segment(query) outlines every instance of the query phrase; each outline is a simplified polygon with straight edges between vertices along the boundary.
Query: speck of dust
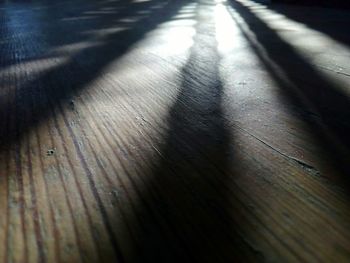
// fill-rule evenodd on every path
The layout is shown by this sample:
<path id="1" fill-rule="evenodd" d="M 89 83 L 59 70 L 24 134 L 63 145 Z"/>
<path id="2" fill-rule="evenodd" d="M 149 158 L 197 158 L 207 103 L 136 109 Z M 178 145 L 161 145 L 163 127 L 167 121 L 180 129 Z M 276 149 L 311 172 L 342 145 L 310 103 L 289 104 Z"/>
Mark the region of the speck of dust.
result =
<path id="1" fill-rule="evenodd" d="M 54 155 L 55 151 L 54 149 L 49 149 L 47 152 L 47 156 L 50 156 Z"/>

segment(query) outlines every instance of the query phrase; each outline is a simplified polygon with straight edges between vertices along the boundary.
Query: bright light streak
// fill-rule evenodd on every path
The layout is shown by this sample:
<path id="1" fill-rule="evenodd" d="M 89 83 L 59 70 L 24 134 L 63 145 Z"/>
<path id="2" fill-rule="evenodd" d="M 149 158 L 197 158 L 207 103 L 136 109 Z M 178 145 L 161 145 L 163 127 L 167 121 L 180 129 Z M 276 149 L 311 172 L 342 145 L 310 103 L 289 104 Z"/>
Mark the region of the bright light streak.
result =
<path id="1" fill-rule="evenodd" d="M 179 10 L 178 14 L 173 17 L 168 21 L 161 24 L 154 30 L 148 33 L 143 41 L 143 43 L 149 42 L 152 46 L 152 50 L 157 54 L 163 57 L 167 57 L 186 52 L 193 44 L 193 37 L 195 33 L 195 29 L 196 21 L 195 14 L 196 4 L 190 4 L 183 7 Z"/>
<path id="2" fill-rule="evenodd" d="M 224 53 L 233 50 L 240 44 L 237 35 L 241 33 L 228 11 L 226 6 L 220 2 L 215 8 L 216 31 L 216 36 L 218 44 L 218 51 Z"/>
<path id="3" fill-rule="evenodd" d="M 319 71 L 323 75 L 331 82 L 336 82 L 336 86 L 343 90 L 345 92 L 350 95 L 350 91 L 348 78 L 340 78 L 338 74 L 350 75 L 350 68 L 349 64 L 350 56 L 350 52 L 349 47 L 335 40 L 328 35 L 316 30 L 312 29 L 305 24 L 289 19 L 283 15 L 276 12 L 258 3 L 247 0 L 237 0 L 242 4 L 247 7 L 250 11 L 264 23 L 297 52 L 301 56 L 313 66 L 315 70 Z M 239 18 L 239 13 L 232 8 L 232 12 L 235 13 L 242 26 L 246 23 L 243 18 Z"/>

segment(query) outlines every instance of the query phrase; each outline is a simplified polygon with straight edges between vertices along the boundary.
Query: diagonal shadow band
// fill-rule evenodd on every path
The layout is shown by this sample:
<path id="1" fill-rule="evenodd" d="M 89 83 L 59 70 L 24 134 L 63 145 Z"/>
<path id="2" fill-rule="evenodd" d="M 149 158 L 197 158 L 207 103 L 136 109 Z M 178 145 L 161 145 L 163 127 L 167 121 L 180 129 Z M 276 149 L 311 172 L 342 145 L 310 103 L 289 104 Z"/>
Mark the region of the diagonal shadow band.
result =
<path id="1" fill-rule="evenodd" d="M 348 184 L 349 180 L 348 176 L 350 171 L 349 162 L 350 139 L 348 135 L 350 131 L 350 107 L 350 100 L 338 87 L 317 71 L 301 56 L 297 52 L 291 45 L 286 42 L 272 29 L 263 21 L 259 18 L 241 1 L 230 1 L 230 4 L 239 14 L 244 20 L 247 28 L 243 27 L 231 11 L 232 16 L 248 41 L 251 47 L 257 55 L 264 66 L 277 83 L 283 96 L 292 107 L 285 105 L 289 109 L 295 112 L 312 130 L 315 137 L 319 143 L 326 152 L 328 157 L 343 176 L 342 180 Z M 278 71 L 271 63 L 271 60 L 278 67 Z M 259 46 L 264 48 L 264 55 Z M 283 76 L 278 72 L 283 71 Z"/>
<path id="2" fill-rule="evenodd" d="M 136 16 L 138 11 L 148 11 L 146 15 L 142 15 L 137 21 L 128 23 L 128 29 L 111 34 L 104 38 L 103 44 L 84 49 L 73 56 L 66 63 L 50 69 L 34 77 L 28 72 L 25 80 L 17 76 L 11 77 L 5 76 L 9 81 L 3 88 L 0 107 L 0 120 L 3 126 L 0 128 L 1 150 L 8 154 L 10 150 L 15 152 L 16 164 L 20 165 L 21 159 L 20 150 L 23 136 L 42 122 L 53 116 L 62 109 L 62 104 L 70 100 L 72 96 L 80 92 L 103 71 L 106 66 L 115 61 L 128 51 L 130 46 L 141 40 L 149 31 L 155 28 L 158 24 L 168 20 L 177 13 L 185 1 L 160 1 L 149 1 L 141 8 L 135 8 L 129 7 L 125 17 Z M 120 245 L 112 230 L 112 221 L 106 215 L 106 209 L 96 191 L 94 182 L 90 180 L 89 185 L 95 195 L 103 221 L 108 233 L 108 237 L 118 258 L 118 262 L 124 262 L 124 256 L 120 250 Z M 95 21 L 95 23 L 89 23 L 85 26 L 77 25 L 78 29 L 72 30 L 73 38 L 83 31 L 99 29 L 102 25 Z M 104 21 L 103 27 L 112 27 L 118 24 L 112 15 L 108 20 Z M 17 176 L 21 176 L 20 171 Z"/>
<path id="3" fill-rule="evenodd" d="M 350 19 L 349 10 L 339 9 L 326 9 L 314 7 L 305 8 L 305 7 L 298 5 L 272 4 L 269 8 L 280 14 L 281 14 L 290 19 L 296 21 L 305 25 L 317 31 L 321 32 L 338 41 L 350 47 L 350 37 L 349 30 L 344 26 L 339 26 L 339 24 L 346 25 L 350 25 Z M 349 8 L 350 6 L 349 1 L 346 1 Z M 326 1 L 331 5 L 331 1 Z"/>
<path id="4" fill-rule="evenodd" d="M 194 43 L 190 50 L 189 57 L 181 72 L 181 86 L 177 96 L 168 114 L 167 131 L 164 141 L 159 150 L 161 157 L 149 174 L 143 175 L 145 179 L 145 187 L 140 188 L 140 205 L 137 213 L 142 215 L 142 223 L 146 229 L 138 235 L 141 250 L 133 249 L 135 258 L 130 262 L 236 262 L 236 260 L 258 257 L 244 241 L 238 232 L 234 224 L 232 207 L 228 186 L 232 176 L 229 166 L 230 150 L 232 143 L 232 135 L 225 123 L 222 106 L 223 88 L 220 77 L 219 70 L 220 57 L 217 50 L 217 42 L 215 36 L 215 18 L 213 10 L 215 6 L 212 1 L 198 1 L 195 30 Z"/>
<path id="5" fill-rule="evenodd" d="M 160 1 L 149 1 L 140 8 L 127 8 L 125 17 L 137 16 L 137 12 L 142 11 L 150 11 L 146 15 L 142 15 L 140 19 L 129 23 L 127 29 L 113 33 L 104 38 L 102 43 L 96 46 L 88 47 L 73 55 L 67 62 L 46 71 L 34 77 L 30 76 L 24 78 L 13 76 L 10 80 L 4 79 L 1 81 L 6 83 L 1 99 L 0 110 L 0 118 L 2 125 L 0 132 L 0 136 L 1 140 L 0 145 L 1 149 L 10 147 L 14 142 L 18 142 L 23 134 L 52 115 L 52 111 L 60 104 L 68 100 L 76 93 L 81 91 L 103 71 L 103 69 L 127 52 L 130 46 L 143 38 L 147 32 L 153 29 L 160 23 L 166 21 L 176 14 L 185 1 Z M 89 23 L 85 26 L 78 25 L 78 29 L 71 32 L 76 38 L 82 31 L 98 29 L 101 25 L 97 21 L 94 23 Z M 111 19 L 104 22 L 103 27 L 118 25 L 112 15 Z M 158 4 L 162 4 L 161 8 L 152 8 Z M 53 34 L 54 28 L 50 28 L 50 29 Z"/>

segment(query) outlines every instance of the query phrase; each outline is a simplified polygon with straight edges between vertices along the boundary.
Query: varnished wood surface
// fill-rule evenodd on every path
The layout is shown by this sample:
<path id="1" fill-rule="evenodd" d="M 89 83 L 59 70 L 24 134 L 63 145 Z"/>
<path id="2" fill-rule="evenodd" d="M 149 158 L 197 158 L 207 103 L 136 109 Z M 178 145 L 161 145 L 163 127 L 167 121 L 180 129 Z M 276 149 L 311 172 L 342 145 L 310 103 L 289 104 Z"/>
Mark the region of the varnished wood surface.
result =
<path id="1" fill-rule="evenodd" d="M 28 263 L 41 262 L 270 262 L 350 262 L 350 190 L 349 186 L 350 108 L 349 29 L 345 26 L 349 21 L 349 11 L 282 5 L 264 6 L 252 1 L 244 0 L 226 2 L 209 0 L 187 1 L 54 1 L 27 1 L 2 1 L 0 5 L 0 174 L 0 262 Z"/>

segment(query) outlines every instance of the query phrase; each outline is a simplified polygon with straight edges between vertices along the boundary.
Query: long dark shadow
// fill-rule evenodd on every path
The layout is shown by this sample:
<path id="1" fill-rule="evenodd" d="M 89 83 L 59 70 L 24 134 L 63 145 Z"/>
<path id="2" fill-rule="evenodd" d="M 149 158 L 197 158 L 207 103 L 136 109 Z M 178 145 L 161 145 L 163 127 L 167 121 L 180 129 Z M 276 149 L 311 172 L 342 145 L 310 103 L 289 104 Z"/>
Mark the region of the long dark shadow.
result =
<path id="1" fill-rule="evenodd" d="M 312 7 L 308 7 L 297 5 L 277 4 L 273 4 L 268 6 L 269 9 L 273 10 L 278 13 L 283 15 L 290 19 L 301 23 L 317 31 L 321 32 L 342 43 L 346 45 L 350 45 L 350 35 L 349 30 L 347 25 L 350 25 L 350 10 L 348 9 L 342 9 L 340 4 L 338 9 L 328 8 L 321 8 L 313 6 Z M 346 4 L 348 8 L 350 7 L 350 1 Z M 327 1 L 331 4 L 331 1 Z"/>
<path id="2" fill-rule="evenodd" d="M 19 51 L 26 51 L 21 56 L 12 58 L 22 63 L 27 57 L 38 55 L 44 50 L 82 41 L 89 40 L 84 34 L 89 31 L 122 26 L 123 30 L 114 32 L 100 39 L 98 45 L 84 48 L 70 56 L 67 62 L 44 71 L 38 75 L 27 72 L 22 76 L 21 67 L 18 68 L 19 76 L 15 75 L 10 76 L 6 75 L 1 79 L 2 93 L 0 100 L 0 119 L 2 126 L 0 130 L 1 148 L 10 146 L 15 142 L 19 142 L 22 135 L 53 114 L 53 110 L 64 102 L 68 102 L 72 97 L 80 92 L 93 80 L 98 77 L 104 68 L 128 51 L 131 45 L 142 39 L 146 33 L 153 29 L 160 23 L 168 20 L 177 13 L 179 9 L 186 1 L 170 1 L 155 0 L 142 3 L 135 3 L 128 1 L 108 1 L 106 5 L 100 7 L 120 9 L 117 13 L 108 15 L 104 14 L 97 15 L 93 18 L 85 20 L 81 17 L 85 11 L 94 11 L 89 4 L 87 8 L 79 8 L 76 12 L 72 11 L 70 15 L 65 14 L 67 10 L 61 12 L 51 8 L 45 15 L 52 17 L 51 26 L 45 27 L 30 39 L 31 43 L 39 42 L 37 50 L 28 43 L 19 41 L 19 43 L 5 42 L 2 53 L 6 53 L 6 47 L 9 51 L 18 44 Z M 61 19 L 65 17 L 73 19 L 80 18 L 74 23 L 65 25 Z M 2 58 L 2 68 L 11 64 L 6 58 Z M 18 29 L 15 24 L 13 29 Z M 126 18 L 131 20 L 120 20 Z M 144 14 L 139 13 L 144 10 Z M 39 61 L 36 65 L 41 65 Z"/>
<path id="3" fill-rule="evenodd" d="M 139 243 L 142 250 L 134 250 L 134 254 L 137 258 L 132 262 L 234 262 L 238 258 L 244 258 L 248 253 L 248 248 L 236 232 L 230 216 L 236 212 L 230 210 L 228 187 L 229 176 L 233 176 L 229 170 L 229 148 L 232 143 L 232 136 L 226 127 L 221 106 L 223 94 L 223 89 L 219 74 L 219 58 L 215 33 L 215 20 L 213 14 L 213 1 L 198 1 L 196 33 L 189 58 L 181 73 L 182 83 L 175 102 L 169 111 L 167 135 L 164 144 L 160 147 L 161 160 L 155 166 L 152 173 L 144 176 L 146 187 L 141 190 L 141 199 L 149 205 L 140 204 L 138 214 L 142 215 L 142 221 L 146 229 L 140 236 Z"/>
<path id="4" fill-rule="evenodd" d="M 293 5 L 308 6 L 324 7 L 331 8 L 349 8 L 350 6 L 350 5 L 349 1 L 345 0 L 331 0 L 333 1 L 325 0 L 271 0 L 272 3 L 281 3 Z M 255 0 L 257 1 L 259 0 Z"/>
<path id="5" fill-rule="evenodd" d="M 335 169 L 337 169 L 345 176 L 341 179 L 348 183 L 350 182 L 348 177 L 350 170 L 349 163 L 350 135 L 350 99 L 334 84 L 317 71 L 301 56 L 297 52 L 291 45 L 286 42 L 273 30 L 263 21 L 256 16 L 250 9 L 239 1 L 231 1 L 230 3 L 245 21 L 248 27 L 250 32 L 245 28 L 241 26 L 240 22 L 232 15 L 245 36 L 265 67 L 278 84 L 282 95 L 286 101 L 286 107 L 292 111 L 311 127 L 314 135 L 318 140 L 319 144 L 327 151 L 327 158 L 333 162 Z M 282 71 L 289 81 L 288 81 L 277 72 L 271 61 L 277 65 L 279 71 Z M 264 55 L 258 45 L 262 46 L 267 53 L 268 58 Z M 292 85 L 288 82 L 292 80 Z"/>
<path id="6" fill-rule="evenodd" d="M 27 17 L 23 12 L 16 13 L 9 24 L 3 25 L 8 21 L 1 16 L 0 35 L 3 41 L 1 45 L 2 54 L 7 54 L 6 49 L 11 56 L 0 57 L 0 71 L 15 65 L 14 71 L 1 75 L 0 83 L 1 87 L 0 102 L 0 140 L 0 150 L 9 156 L 9 152 L 14 152 L 17 169 L 21 169 L 21 148 L 23 136 L 39 124 L 56 114 L 62 109 L 62 104 L 67 103 L 75 96 L 82 92 L 87 85 L 101 74 L 104 68 L 124 54 L 129 50 L 130 46 L 143 39 L 146 33 L 155 28 L 158 24 L 171 19 L 187 1 L 171 1 L 153 0 L 141 4 L 128 1 L 110 1 L 103 5 L 98 5 L 97 9 L 112 10 L 118 9 L 117 13 L 105 14 L 97 14 L 93 17 L 84 17 L 84 11 L 95 11 L 95 5 L 91 5 L 80 7 L 68 14 L 69 7 L 62 10 L 48 9 L 43 13 L 35 11 L 49 17 L 41 21 L 36 15 Z M 72 53 L 67 52 L 68 61 L 50 68 L 42 70 L 39 74 L 34 74 L 36 67 L 48 65 L 40 60 L 40 54 L 45 51 L 68 44 L 75 44 L 89 39 L 85 34 L 86 32 L 115 27 L 124 29 L 103 36 L 97 44 Z M 106 209 L 99 196 L 95 195 L 102 217 L 103 223 L 107 230 L 110 243 L 116 254 L 119 262 L 124 262 L 123 255 L 120 251 L 120 245 L 112 230 L 113 221 L 106 216 Z M 21 63 L 33 61 L 33 67 L 25 70 Z M 89 185 L 93 192 L 96 193 L 96 188 L 93 181 L 89 178 Z M 37 26 L 27 34 L 26 29 L 31 30 L 33 25 Z M 74 22 L 66 24 L 64 18 Z M 51 24 L 46 26 L 44 21 Z M 105 252 L 103 247 L 101 253 Z"/>

